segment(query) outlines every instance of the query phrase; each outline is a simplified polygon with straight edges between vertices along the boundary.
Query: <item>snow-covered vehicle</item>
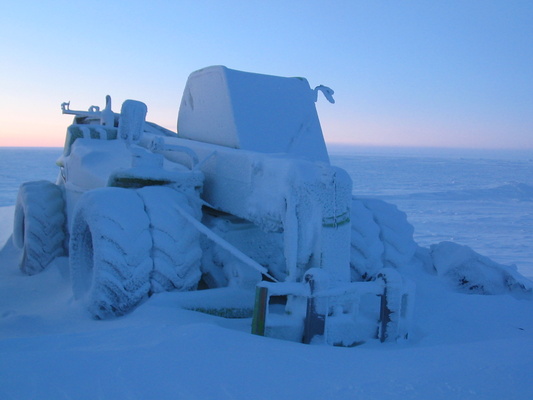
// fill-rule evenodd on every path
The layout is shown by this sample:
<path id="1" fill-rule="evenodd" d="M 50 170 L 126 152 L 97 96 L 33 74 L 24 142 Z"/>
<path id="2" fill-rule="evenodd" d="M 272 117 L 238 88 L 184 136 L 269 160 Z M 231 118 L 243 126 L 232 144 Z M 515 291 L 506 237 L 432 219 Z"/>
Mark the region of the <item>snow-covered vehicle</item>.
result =
<path id="1" fill-rule="evenodd" d="M 127 313 L 156 292 L 215 288 L 229 288 L 255 293 L 255 302 L 243 305 L 253 310 L 253 333 L 308 342 L 323 340 L 331 344 L 350 345 L 377 336 L 383 341 L 408 337 L 414 294 L 411 284 L 387 260 L 387 235 L 394 236 L 394 227 L 388 226 L 383 235 L 357 228 L 372 210 L 382 207 L 381 203 L 363 205 L 352 198 L 352 181 L 345 171 L 331 165 L 314 104 L 320 91 L 332 102 L 332 90 L 320 85 L 313 90 L 304 78 L 286 78 L 242 72 L 216 66 L 194 72 L 189 78 L 181 101 L 177 134 L 145 120 L 147 105 L 130 99 L 123 103 L 120 114 L 113 113 L 109 96 L 104 109 L 92 106 L 88 111 L 71 111 L 67 102 L 62 105 L 63 113 L 75 115 L 73 124 L 68 127 L 63 155 L 58 162 L 61 171 L 57 182 L 31 182 L 21 185 L 16 208 L 13 241 L 22 251 L 20 268 L 30 276 L 45 269 L 56 257 L 68 256 L 74 296 L 87 304 L 90 313 L 98 319 Z M 379 253 L 384 255 L 374 263 L 371 256 Z M 400 213 L 386 208 L 381 214 L 386 218 L 387 212 Z"/>

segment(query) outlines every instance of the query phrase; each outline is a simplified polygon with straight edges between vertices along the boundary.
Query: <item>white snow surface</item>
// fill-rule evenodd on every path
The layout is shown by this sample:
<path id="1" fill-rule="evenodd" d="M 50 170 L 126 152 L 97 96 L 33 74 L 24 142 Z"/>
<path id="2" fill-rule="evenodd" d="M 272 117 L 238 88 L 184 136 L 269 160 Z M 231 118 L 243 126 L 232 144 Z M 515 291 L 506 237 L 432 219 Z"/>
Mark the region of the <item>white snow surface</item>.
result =
<path id="1" fill-rule="evenodd" d="M 413 326 L 408 342 L 382 344 L 375 340 L 350 348 L 303 344 L 250 335 L 251 318 L 227 319 L 190 310 L 222 303 L 229 308 L 239 305 L 248 294 L 232 288 L 189 293 L 167 292 L 154 295 L 132 312 L 120 318 L 102 321 L 93 320 L 72 294 L 67 257 L 58 258 L 41 274 L 26 277 L 17 269 L 19 254 L 10 241 L 14 207 L 0 207 L 0 399 L 11 399 L 317 399 L 533 399 L 533 302 L 528 294 L 531 284 L 512 267 L 503 266 L 478 254 L 468 247 L 446 242 L 422 248 L 412 242 L 413 229 L 394 207 L 380 200 L 358 199 L 351 211 L 363 221 L 353 244 L 368 252 L 357 255 L 370 268 L 379 264 L 398 268 L 417 283 Z M 484 284 L 484 290 L 465 289 L 462 294 L 453 283 L 465 276 Z M 364 247 L 372 234 L 384 238 L 383 246 Z M 432 254 L 435 265 L 433 273 L 421 265 Z M 531 196 L 526 193 L 526 206 Z"/>

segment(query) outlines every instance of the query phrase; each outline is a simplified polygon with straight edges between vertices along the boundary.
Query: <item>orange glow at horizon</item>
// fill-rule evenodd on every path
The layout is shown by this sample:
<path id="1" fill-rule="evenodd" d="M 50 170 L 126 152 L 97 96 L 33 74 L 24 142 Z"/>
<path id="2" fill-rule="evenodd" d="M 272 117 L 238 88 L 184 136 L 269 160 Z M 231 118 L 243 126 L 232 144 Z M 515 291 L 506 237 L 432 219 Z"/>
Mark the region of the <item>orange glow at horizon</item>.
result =
<path id="1" fill-rule="evenodd" d="M 0 147 L 63 147 L 64 144 L 66 128 L 70 122 L 70 121 L 61 126 L 57 126 L 54 124 L 40 124 L 36 123 L 31 126 L 18 124 L 15 128 L 4 125 L 0 134 Z"/>

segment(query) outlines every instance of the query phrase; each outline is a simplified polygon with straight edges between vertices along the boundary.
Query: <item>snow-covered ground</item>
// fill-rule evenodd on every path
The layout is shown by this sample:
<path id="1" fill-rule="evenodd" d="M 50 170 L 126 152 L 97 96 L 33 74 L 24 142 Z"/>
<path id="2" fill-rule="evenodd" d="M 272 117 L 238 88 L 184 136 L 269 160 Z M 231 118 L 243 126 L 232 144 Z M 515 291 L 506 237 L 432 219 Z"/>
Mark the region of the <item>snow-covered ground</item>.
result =
<path id="1" fill-rule="evenodd" d="M 503 399 L 533 399 L 533 301 L 506 295 L 481 296 L 455 293 L 433 275 L 417 276 L 417 297 L 414 328 L 409 341 L 401 344 L 383 344 L 371 341 L 353 348 L 340 348 L 318 345 L 311 346 L 250 335 L 250 319 L 224 319 L 187 310 L 182 307 L 192 294 L 161 293 L 151 298 L 130 314 L 114 320 L 98 321 L 90 319 L 72 296 L 67 258 L 59 258 L 43 273 L 30 277 L 22 275 L 17 266 L 18 255 L 9 242 L 15 199 L 0 206 L 0 303 L 0 399 L 146 399 Z M 417 155 L 408 157 L 354 153 L 332 157 L 333 163 L 347 169 L 353 179 L 355 194 L 380 198 L 399 205 L 415 228 L 415 238 L 423 247 L 444 240 L 453 240 L 469 246 L 501 263 L 515 263 L 522 274 L 533 277 L 533 162 L 526 160 L 491 160 L 483 158 L 436 158 Z M 214 291 L 193 293 L 206 302 L 220 294 Z M 2 176 L 17 176 L 17 171 L 2 166 Z M 14 186 L 1 179 L 0 192 L 8 192 Z M 30 178 L 17 177 L 24 180 L 43 178 L 43 171 L 33 171 Z"/>

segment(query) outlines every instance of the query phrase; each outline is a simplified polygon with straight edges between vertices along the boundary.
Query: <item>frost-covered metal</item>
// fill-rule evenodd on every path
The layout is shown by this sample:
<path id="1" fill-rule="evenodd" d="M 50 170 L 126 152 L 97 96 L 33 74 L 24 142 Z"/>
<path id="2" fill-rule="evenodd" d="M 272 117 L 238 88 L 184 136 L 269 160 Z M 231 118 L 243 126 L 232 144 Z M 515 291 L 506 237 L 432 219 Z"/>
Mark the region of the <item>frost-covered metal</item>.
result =
<path id="1" fill-rule="evenodd" d="M 312 90 L 304 78 L 287 78 L 248 73 L 217 66 L 192 73 L 187 83 L 180 108 L 177 134 L 145 120 L 148 110 L 144 103 L 126 99 L 119 114 L 112 111 L 109 95 L 104 109 L 93 106 L 87 111 L 72 111 L 69 103 L 62 103 L 63 113 L 74 115 L 73 125 L 68 126 L 64 151 L 58 163 L 61 169 L 57 183 L 46 194 L 57 198 L 46 213 L 56 213 L 49 228 L 62 233 L 48 236 L 47 256 L 30 258 L 42 260 L 37 269 L 26 256 L 20 267 L 30 273 L 46 268 L 54 256 L 69 255 L 74 296 L 85 304 L 96 319 L 125 314 L 157 292 L 217 288 L 225 292 L 236 289 L 261 293 L 256 302 L 242 302 L 240 316 L 255 308 L 254 333 L 311 343 L 320 342 L 348 346 L 370 339 L 394 340 L 408 336 L 414 292 L 401 274 L 400 253 L 413 257 L 409 244 L 396 246 L 394 231 L 375 232 L 371 229 L 357 227 L 359 217 L 382 206 L 365 204 L 352 199 L 352 181 L 345 171 L 330 164 L 315 105 L 319 91 L 332 103 L 333 90 L 321 85 Z M 33 209 L 23 193 L 19 206 L 17 243 L 29 255 L 36 247 L 24 239 L 40 217 L 25 215 Z M 225 313 L 223 293 L 218 307 L 217 315 Z M 369 215 L 370 220 L 381 225 L 380 218 Z M 195 308 L 206 310 L 200 303 Z"/>

